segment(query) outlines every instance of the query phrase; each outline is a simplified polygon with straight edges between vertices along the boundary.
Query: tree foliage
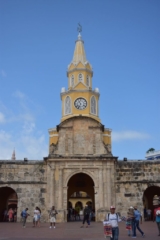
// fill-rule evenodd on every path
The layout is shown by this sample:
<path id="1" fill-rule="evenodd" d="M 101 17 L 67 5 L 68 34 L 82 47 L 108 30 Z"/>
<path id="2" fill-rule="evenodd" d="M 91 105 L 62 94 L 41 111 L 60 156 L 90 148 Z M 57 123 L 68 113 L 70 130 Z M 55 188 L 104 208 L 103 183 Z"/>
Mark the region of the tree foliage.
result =
<path id="1" fill-rule="evenodd" d="M 151 149 L 148 149 L 146 153 L 154 152 L 156 150 L 153 148 L 149 148 Z"/>

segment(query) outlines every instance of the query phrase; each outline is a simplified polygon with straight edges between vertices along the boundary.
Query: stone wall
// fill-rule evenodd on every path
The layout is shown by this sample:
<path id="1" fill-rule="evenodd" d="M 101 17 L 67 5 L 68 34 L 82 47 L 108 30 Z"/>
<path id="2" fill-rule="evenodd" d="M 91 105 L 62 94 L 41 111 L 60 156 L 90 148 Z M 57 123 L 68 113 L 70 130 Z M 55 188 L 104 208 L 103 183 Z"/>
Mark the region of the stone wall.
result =
<path id="1" fill-rule="evenodd" d="M 31 217 L 27 220 L 32 222 L 33 211 L 37 205 L 42 211 L 42 221 L 48 221 L 48 212 L 52 205 L 55 205 L 59 213 L 57 217 L 57 222 L 62 222 L 67 220 L 68 182 L 71 177 L 79 173 L 85 173 L 93 179 L 95 196 L 94 198 L 96 214 L 96 221 L 102 221 L 109 210 L 110 205 L 116 205 L 116 211 L 122 215 L 126 215 L 128 207 L 137 205 L 141 212 L 143 209 L 143 195 L 145 190 L 152 186 L 156 186 L 160 187 L 160 161 L 117 161 L 117 158 L 110 156 L 71 156 L 57 156 L 46 158 L 46 161 L 0 161 L 0 187 L 10 187 L 17 193 L 18 199 L 18 222 L 20 219 L 20 212 L 28 206 Z"/>
<path id="2" fill-rule="evenodd" d="M 148 187 L 153 186 L 159 186 L 160 188 L 160 161 L 118 161 L 116 165 L 115 174 L 115 181 L 116 201 L 117 211 L 121 213 L 121 215 L 126 215 L 129 206 L 138 206 L 139 210 L 143 213 L 143 196 L 144 192 Z"/>
<path id="3" fill-rule="evenodd" d="M 17 194 L 18 198 L 18 212 L 17 216 L 19 222 L 20 218 L 20 214 L 23 209 L 27 207 L 28 207 L 30 215 L 33 216 L 33 212 L 36 206 L 40 207 L 43 213 L 42 220 L 42 221 L 46 221 L 46 217 L 48 217 L 48 215 L 46 211 L 48 208 L 46 200 L 46 166 L 44 162 L 40 161 L 26 161 L 28 162 L 20 161 L 0 161 L 0 187 L 9 187 L 13 189 Z M 28 221 L 32 221 L 32 217 L 29 217 Z"/>
<path id="4" fill-rule="evenodd" d="M 104 126 L 100 123 L 93 119 L 86 117 L 75 117 L 61 123 L 58 127 L 58 134 L 59 136 L 57 145 L 50 149 L 50 154 L 69 155 L 94 155 L 107 154 L 111 156 L 111 146 L 107 145 L 104 144 L 103 140 L 103 136 Z"/>

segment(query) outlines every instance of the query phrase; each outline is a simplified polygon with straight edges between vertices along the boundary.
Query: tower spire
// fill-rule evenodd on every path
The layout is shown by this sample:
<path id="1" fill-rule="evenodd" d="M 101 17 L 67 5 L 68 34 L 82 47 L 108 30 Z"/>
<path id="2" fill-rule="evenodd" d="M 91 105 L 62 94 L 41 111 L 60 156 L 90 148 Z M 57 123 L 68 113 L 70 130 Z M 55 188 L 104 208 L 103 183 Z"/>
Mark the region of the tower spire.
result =
<path id="1" fill-rule="evenodd" d="M 15 150 L 14 148 L 12 155 L 11 160 L 16 160 L 16 157 Z"/>
<path id="2" fill-rule="evenodd" d="M 75 66 L 76 65 L 80 62 L 85 65 L 86 61 L 87 62 L 84 46 L 84 40 L 83 42 L 81 34 L 82 30 L 82 25 L 81 27 L 80 23 L 78 23 L 77 32 L 78 30 L 78 40 L 77 38 L 74 52 L 72 62 Z"/>

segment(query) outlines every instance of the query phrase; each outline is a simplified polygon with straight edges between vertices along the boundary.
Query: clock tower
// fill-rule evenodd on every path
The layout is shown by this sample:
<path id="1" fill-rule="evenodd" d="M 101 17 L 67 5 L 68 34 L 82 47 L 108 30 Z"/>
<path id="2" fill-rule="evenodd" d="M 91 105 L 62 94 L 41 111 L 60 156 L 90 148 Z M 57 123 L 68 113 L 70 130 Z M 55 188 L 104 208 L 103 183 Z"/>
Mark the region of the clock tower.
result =
<path id="1" fill-rule="evenodd" d="M 78 28 L 79 32 L 78 37 L 75 43 L 75 47 L 73 57 L 71 62 L 68 66 L 67 72 L 68 82 L 68 88 L 63 87 L 61 90 L 62 112 L 61 123 L 54 128 L 49 128 L 49 155 L 58 154 L 69 154 L 73 155 L 78 154 L 107 154 L 112 155 L 111 150 L 111 129 L 107 128 L 103 126 L 99 117 L 99 100 L 100 94 L 98 88 L 92 89 L 93 70 L 91 65 L 87 59 L 84 47 L 84 42 L 81 35 L 81 28 Z M 63 127 L 67 124 L 71 124 L 73 128 L 78 128 L 81 124 L 83 129 L 79 129 L 78 136 L 77 138 L 74 131 L 67 133 L 61 132 L 60 129 L 66 129 L 69 127 Z M 84 137 L 87 133 L 84 127 L 85 124 L 88 129 L 97 128 L 101 129 L 97 136 L 92 130 L 91 132 L 96 135 L 92 136 Z M 83 141 L 78 140 L 82 134 L 82 139 L 85 139 L 83 149 L 77 147 L 78 141 L 82 144 Z M 87 144 L 89 144 L 88 139 L 92 140 L 92 143 L 90 143 L 90 147 L 86 148 Z M 94 150 L 96 145 L 94 141 L 97 141 L 97 145 L 96 150 Z M 64 150 L 61 145 L 66 146 Z M 61 136 L 64 143 L 61 142 Z M 101 148 L 99 147 L 99 143 L 101 143 Z M 82 133 L 84 130 L 84 134 Z"/>
<path id="2" fill-rule="evenodd" d="M 92 89 L 92 84 L 93 72 L 91 64 L 87 60 L 84 47 L 84 42 L 80 33 L 79 31 L 78 38 L 75 44 L 75 48 L 72 61 L 71 62 L 68 67 L 67 73 L 68 81 L 68 87 L 67 91 L 64 87 L 61 89 L 62 111 L 62 115 L 61 122 L 65 121 L 67 119 L 77 116 L 83 116 L 87 117 L 92 118 L 100 122 L 99 115 L 99 104 L 98 104 L 100 93 L 99 95 L 99 90 L 98 88 Z"/>

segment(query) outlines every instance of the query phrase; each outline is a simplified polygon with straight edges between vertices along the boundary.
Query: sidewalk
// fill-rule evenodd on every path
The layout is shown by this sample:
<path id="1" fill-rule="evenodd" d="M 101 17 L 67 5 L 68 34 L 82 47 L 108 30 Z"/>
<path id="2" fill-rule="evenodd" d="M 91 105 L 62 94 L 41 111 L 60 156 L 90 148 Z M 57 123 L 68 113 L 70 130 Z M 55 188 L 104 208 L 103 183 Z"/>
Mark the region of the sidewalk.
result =
<path id="1" fill-rule="evenodd" d="M 99 223 L 91 222 L 91 226 L 88 228 L 80 228 L 81 224 L 80 222 L 58 223 L 56 224 L 56 228 L 54 229 L 49 229 L 49 224 L 45 223 L 41 224 L 40 228 L 33 228 L 31 223 L 26 223 L 26 228 L 22 228 L 22 224 L 20 223 L 2 223 L 1 221 L 0 226 L 0 240 L 33 240 L 37 239 L 44 240 L 48 240 L 52 239 L 57 240 L 88 240 L 92 239 L 97 240 L 104 240 L 103 233 L 103 228 L 102 223 Z M 144 231 L 146 240 L 160 240 L 160 236 L 156 236 L 158 235 L 158 231 L 156 223 L 150 222 L 142 222 L 144 223 L 140 226 L 143 231 Z M 120 233 L 119 240 L 133 239 L 132 238 L 127 236 L 127 232 L 125 229 L 125 225 L 122 221 L 119 225 L 120 231 Z M 139 239 L 143 239 L 139 232 L 137 230 L 137 240 Z M 108 237 L 107 240 L 109 240 Z"/>

